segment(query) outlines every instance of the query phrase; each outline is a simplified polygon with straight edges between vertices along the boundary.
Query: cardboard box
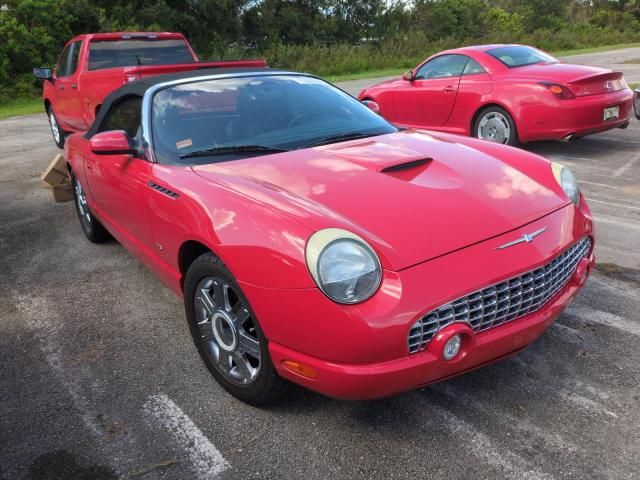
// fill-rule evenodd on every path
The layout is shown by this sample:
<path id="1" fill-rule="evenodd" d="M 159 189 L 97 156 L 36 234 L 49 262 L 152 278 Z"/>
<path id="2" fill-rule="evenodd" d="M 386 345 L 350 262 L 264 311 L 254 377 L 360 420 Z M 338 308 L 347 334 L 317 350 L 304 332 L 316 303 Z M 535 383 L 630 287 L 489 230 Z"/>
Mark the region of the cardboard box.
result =
<path id="1" fill-rule="evenodd" d="M 68 182 L 68 171 L 67 171 L 65 158 L 61 154 L 57 154 L 42 175 L 41 179 L 47 188 L 63 184 L 64 182 Z"/>
<path id="2" fill-rule="evenodd" d="M 73 201 L 74 199 L 73 187 L 70 181 L 67 178 L 66 181 L 58 185 L 51 186 L 51 189 L 53 196 L 55 202 L 64 202 Z"/>

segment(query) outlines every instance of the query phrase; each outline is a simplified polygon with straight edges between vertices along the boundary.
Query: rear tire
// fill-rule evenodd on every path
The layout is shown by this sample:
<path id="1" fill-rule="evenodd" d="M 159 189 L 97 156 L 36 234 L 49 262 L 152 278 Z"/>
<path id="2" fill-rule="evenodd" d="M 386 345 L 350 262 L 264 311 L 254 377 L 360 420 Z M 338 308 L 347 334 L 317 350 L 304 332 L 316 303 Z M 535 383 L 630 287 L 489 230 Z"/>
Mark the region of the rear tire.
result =
<path id="1" fill-rule="evenodd" d="M 480 111 L 477 115 L 472 128 L 472 136 L 489 141 L 514 146 L 519 144 L 516 125 L 511 116 L 505 109 L 497 106 L 490 106 Z"/>
<path id="2" fill-rule="evenodd" d="M 108 232 L 91 212 L 86 201 L 86 197 L 82 185 L 72 173 L 72 181 L 74 192 L 74 201 L 79 220 L 83 231 L 86 237 L 92 242 L 97 243 L 106 240 L 110 236 Z"/>
<path id="3" fill-rule="evenodd" d="M 232 275 L 222 262 L 213 253 L 208 252 L 197 258 L 191 265 L 186 274 L 184 285 L 184 298 L 186 314 L 193 340 L 203 361 L 217 382 L 226 390 L 241 401 L 254 405 L 266 404 L 286 392 L 287 384 L 276 372 L 271 360 L 268 349 L 268 342 L 246 298 Z"/>
<path id="4" fill-rule="evenodd" d="M 62 149 L 64 147 L 66 134 L 60 125 L 55 114 L 52 106 L 47 107 L 47 113 L 52 134 L 54 142 L 58 148 Z"/>

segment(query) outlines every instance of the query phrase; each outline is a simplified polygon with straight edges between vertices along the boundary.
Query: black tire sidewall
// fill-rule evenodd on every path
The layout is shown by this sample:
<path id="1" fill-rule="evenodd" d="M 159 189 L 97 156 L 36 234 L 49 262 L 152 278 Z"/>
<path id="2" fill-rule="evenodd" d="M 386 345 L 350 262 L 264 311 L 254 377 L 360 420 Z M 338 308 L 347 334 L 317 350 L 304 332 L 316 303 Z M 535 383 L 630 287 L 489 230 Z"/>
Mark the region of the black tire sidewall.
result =
<path id="1" fill-rule="evenodd" d="M 506 144 L 506 145 L 515 146 L 519 144 L 518 134 L 517 127 L 512 117 L 508 111 L 501 107 L 496 106 L 492 106 L 484 109 L 479 112 L 473 124 L 472 136 L 478 139 L 478 127 L 480 122 L 483 117 L 489 113 L 493 112 L 497 112 L 503 115 L 507 120 L 509 124 L 510 128 L 510 137 Z"/>
<path id="2" fill-rule="evenodd" d="M 192 338 L 205 365 L 219 384 L 232 395 L 249 404 L 258 405 L 270 401 L 280 395 L 284 389 L 284 381 L 277 374 L 271 360 L 268 349 L 268 342 L 252 309 L 246 297 L 232 275 L 220 260 L 211 253 L 206 253 L 195 260 L 189 268 L 185 277 L 184 286 L 184 299 L 186 315 Z M 237 385 L 226 378 L 218 369 L 209 357 L 200 339 L 200 334 L 196 321 L 194 304 L 195 290 L 202 279 L 210 276 L 219 277 L 231 285 L 236 293 L 249 311 L 258 336 L 261 356 L 260 360 L 261 364 L 258 376 L 254 382 L 246 386 Z"/>

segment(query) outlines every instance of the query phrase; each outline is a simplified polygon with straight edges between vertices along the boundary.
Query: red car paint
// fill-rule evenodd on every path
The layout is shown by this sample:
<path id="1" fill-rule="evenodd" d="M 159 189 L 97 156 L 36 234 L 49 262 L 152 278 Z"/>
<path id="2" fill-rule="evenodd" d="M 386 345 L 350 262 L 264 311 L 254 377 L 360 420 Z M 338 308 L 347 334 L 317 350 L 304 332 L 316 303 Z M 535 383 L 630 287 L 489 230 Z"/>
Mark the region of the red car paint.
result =
<path id="1" fill-rule="evenodd" d="M 621 73 L 594 67 L 558 63 L 536 64 L 510 68 L 486 52 L 506 45 L 482 45 L 444 51 L 428 58 L 410 72 L 415 73 L 426 63 L 444 55 L 462 55 L 477 62 L 485 72 L 442 78 L 421 79 L 410 81 L 400 79 L 387 81 L 365 89 L 357 97 L 362 100 L 372 100 L 377 103 L 384 117 L 397 125 L 416 128 L 424 128 L 464 135 L 473 135 L 472 128 L 477 115 L 488 106 L 499 106 L 507 110 L 515 122 L 519 141 L 524 142 L 539 140 L 561 140 L 571 135 L 577 137 L 627 125 L 632 111 L 632 92 L 623 81 Z M 544 83 L 559 85 L 568 89 L 575 98 L 563 99 L 554 95 Z M 604 108 L 618 105 L 620 110 L 618 119 L 603 121 Z M 605 84 L 614 81 L 620 88 L 613 91 L 605 91 Z"/>
<path id="2" fill-rule="evenodd" d="M 60 58 L 51 78 L 43 83 L 43 98 L 45 109 L 53 108 L 60 126 L 66 133 L 70 133 L 87 130 L 94 120 L 97 112 L 106 96 L 127 82 L 154 75 L 216 67 L 224 68 L 243 67 L 266 67 L 266 61 L 261 59 L 251 60 L 201 62 L 184 36 L 179 33 L 118 32 L 114 33 L 85 34 L 75 37 L 68 42 L 62 52 L 71 47 L 70 55 L 78 57 L 77 66 L 74 72 L 60 77 L 56 72 L 60 65 Z M 157 65 L 137 65 L 133 61 L 131 65 L 93 70 L 89 68 L 89 49 L 92 42 L 120 41 L 124 39 L 176 40 L 184 43 L 190 55 L 189 61 L 185 63 Z M 79 49 L 79 54 L 75 54 L 75 49 Z"/>
<path id="3" fill-rule="evenodd" d="M 592 216 L 584 198 L 574 206 L 555 180 L 548 161 L 522 150 L 452 135 L 405 131 L 370 138 L 221 163 L 196 166 L 163 165 L 129 155 L 98 155 L 91 151 L 91 141 L 81 134 L 72 135 L 64 148 L 71 170 L 87 188 L 87 200 L 95 216 L 129 250 L 162 279 L 181 298 L 185 272 L 181 265 L 181 251 L 192 241 L 206 246 L 224 262 L 240 285 L 264 331 L 274 365 L 281 376 L 323 394 L 344 399 L 365 399 L 391 395 L 468 371 L 521 350 L 542 334 L 579 290 L 595 261 L 592 250 L 570 282 L 537 312 L 472 336 L 474 340 L 460 357 L 449 362 L 440 357 L 437 347 L 462 328 L 459 323 L 446 326 L 423 353 L 408 354 L 407 335 L 414 322 L 427 312 L 465 294 L 542 265 L 580 239 L 593 236 Z M 364 237 L 377 252 L 384 272 L 380 289 L 367 301 L 352 306 L 332 302 L 317 288 L 305 264 L 305 244 L 313 233 L 325 227 L 343 228 Z M 430 160 L 407 176 L 381 172 L 384 167 L 417 158 Z M 496 247 L 545 226 L 548 230 L 534 241 L 499 251 Z M 314 368 L 315 378 L 304 377 L 284 367 L 285 361 L 299 362 Z M 149 187 L 156 184 L 174 193 L 171 197 Z M 106 131 L 103 144 L 112 140 Z"/>

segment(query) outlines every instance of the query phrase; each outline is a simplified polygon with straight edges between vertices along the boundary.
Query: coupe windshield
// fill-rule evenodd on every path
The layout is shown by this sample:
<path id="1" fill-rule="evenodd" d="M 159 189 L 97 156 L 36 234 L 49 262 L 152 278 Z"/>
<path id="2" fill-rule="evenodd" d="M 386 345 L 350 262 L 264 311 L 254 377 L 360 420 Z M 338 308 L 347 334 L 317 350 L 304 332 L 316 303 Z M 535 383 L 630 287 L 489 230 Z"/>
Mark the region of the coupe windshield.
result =
<path id="1" fill-rule="evenodd" d="M 152 133 L 155 152 L 159 163 L 197 164 L 219 162 L 298 149 L 352 139 L 363 138 L 395 132 L 397 129 L 349 95 L 321 80 L 303 75 L 267 75 L 246 77 L 196 81 L 167 88 L 155 94 L 152 104 Z"/>
<path id="2" fill-rule="evenodd" d="M 534 48 L 526 46 L 509 46 L 488 50 L 485 52 L 500 61 L 508 67 L 511 68 L 541 63 L 556 63 L 559 61 L 551 56 L 546 54 L 543 52 Z"/>

